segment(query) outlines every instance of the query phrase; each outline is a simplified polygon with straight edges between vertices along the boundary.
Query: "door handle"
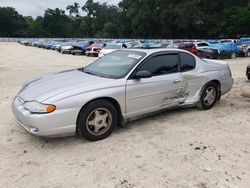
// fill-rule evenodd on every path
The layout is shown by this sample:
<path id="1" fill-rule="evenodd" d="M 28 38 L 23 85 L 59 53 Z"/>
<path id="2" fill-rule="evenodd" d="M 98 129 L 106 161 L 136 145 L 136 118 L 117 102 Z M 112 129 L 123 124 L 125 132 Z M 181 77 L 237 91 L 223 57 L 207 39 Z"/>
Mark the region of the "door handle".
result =
<path id="1" fill-rule="evenodd" d="M 180 79 L 176 79 L 178 80 L 174 80 L 174 84 L 180 83 L 182 80 Z"/>

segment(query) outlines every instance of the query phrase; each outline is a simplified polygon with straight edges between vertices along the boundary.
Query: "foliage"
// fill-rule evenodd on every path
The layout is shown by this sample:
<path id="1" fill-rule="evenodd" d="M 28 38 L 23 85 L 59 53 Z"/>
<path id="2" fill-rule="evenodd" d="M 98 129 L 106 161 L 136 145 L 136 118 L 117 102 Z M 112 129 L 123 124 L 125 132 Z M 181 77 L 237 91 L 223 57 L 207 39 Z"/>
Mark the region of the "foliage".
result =
<path id="1" fill-rule="evenodd" d="M 94 2 L 93 0 L 87 0 L 85 4 L 81 7 L 77 2 L 66 7 L 68 14 L 63 10 L 59 9 L 47 9 L 43 16 L 39 16 L 35 19 L 29 16 L 25 17 L 19 14 L 14 8 L 8 7 L 0 7 L 0 37 L 68 37 L 72 38 L 89 37 L 122 38 L 218 38 L 222 37 L 227 38 L 234 38 L 242 36 L 248 36 L 250 33 L 250 13 L 249 0 L 155 0 L 121 0 L 118 6 L 112 5 L 105 3 Z"/>

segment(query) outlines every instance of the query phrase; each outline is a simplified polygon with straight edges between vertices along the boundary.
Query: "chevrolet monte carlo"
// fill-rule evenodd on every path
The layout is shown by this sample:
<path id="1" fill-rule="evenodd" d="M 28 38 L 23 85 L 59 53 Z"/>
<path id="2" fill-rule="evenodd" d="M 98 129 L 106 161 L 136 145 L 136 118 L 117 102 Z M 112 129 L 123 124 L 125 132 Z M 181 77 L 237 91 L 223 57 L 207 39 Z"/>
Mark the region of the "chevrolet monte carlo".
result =
<path id="1" fill-rule="evenodd" d="M 97 60 L 86 67 L 73 70 L 69 70 L 34 79 L 26 83 L 14 99 L 12 105 L 12 111 L 18 123 L 28 132 L 34 135 L 48 137 L 53 137 L 75 135 L 80 135 L 91 141 L 95 141 L 103 139 L 109 136 L 117 125 L 123 125 L 127 122 L 170 108 L 195 106 L 203 110 L 207 110 L 213 107 L 220 98 L 231 90 L 233 83 L 233 79 L 228 65 L 222 61 L 210 60 L 202 59 L 186 51 L 178 49 L 156 49 L 152 50 L 117 50 Z"/>

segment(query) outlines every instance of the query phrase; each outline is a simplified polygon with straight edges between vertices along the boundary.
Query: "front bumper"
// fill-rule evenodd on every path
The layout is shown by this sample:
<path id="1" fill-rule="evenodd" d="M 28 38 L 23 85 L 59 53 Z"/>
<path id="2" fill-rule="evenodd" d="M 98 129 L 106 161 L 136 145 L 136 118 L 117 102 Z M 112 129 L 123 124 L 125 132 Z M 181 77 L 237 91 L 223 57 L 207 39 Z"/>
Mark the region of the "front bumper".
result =
<path id="1" fill-rule="evenodd" d="M 22 127 L 28 132 L 33 135 L 47 137 L 53 137 L 70 136 L 75 135 L 76 131 L 76 122 L 77 116 L 80 110 L 79 108 L 61 109 L 48 114 L 33 114 L 28 111 L 29 110 L 24 109 L 23 105 L 25 102 L 22 98 L 18 97 L 17 97 L 13 100 L 12 107 L 12 111 L 15 117 L 18 124 Z"/>
<path id="2" fill-rule="evenodd" d="M 93 51 L 90 51 L 86 52 L 86 55 L 89 56 L 98 57 L 99 53 L 100 52 Z"/>
<path id="3" fill-rule="evenodd" d="M 69 53 L 70 54 L 71 53 L 71 49 L 61 49 L 61 53 Z"/>

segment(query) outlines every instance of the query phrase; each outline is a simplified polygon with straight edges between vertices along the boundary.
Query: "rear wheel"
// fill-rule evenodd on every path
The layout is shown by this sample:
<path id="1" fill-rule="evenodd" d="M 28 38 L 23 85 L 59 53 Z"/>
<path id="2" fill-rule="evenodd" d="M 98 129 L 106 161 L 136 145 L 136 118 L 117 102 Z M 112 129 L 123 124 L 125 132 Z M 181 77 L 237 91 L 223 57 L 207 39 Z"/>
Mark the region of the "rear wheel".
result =
<path id="1" fill-rule="evenodd" d="M 113 131 L 118 122 L 118 114 L 116 109 L 112 104 L 107 101 L 103 100 L 98 100 L 90 103 L 80 111 L 78 118 L 77 129 L 77 134 L 84 137 L 85 138 L 90 141 L 96 141 L 101 140 L 109 136 Z"/>
<path id="2" fill-rule="evenodd" d="M 204 87 L 204 88 L 201 95 L 200 100 L 197 106 L 198 106 L 199 109 L 206 110 L 211 109 L 215 104 L 217 100 L 219 94 L 219 90 L 217 84 L 216 84 L 213 82 L 209 83 Z"/>
<path id="3" fill-rule="evenodd" d="M 246 57 L 250 57 L 250 50 L 248 50 L 246 54 Z"/>

